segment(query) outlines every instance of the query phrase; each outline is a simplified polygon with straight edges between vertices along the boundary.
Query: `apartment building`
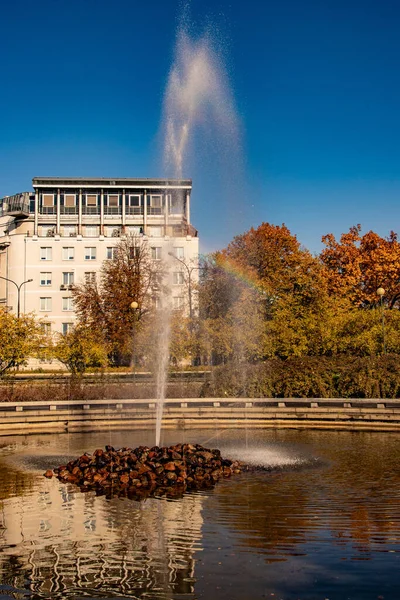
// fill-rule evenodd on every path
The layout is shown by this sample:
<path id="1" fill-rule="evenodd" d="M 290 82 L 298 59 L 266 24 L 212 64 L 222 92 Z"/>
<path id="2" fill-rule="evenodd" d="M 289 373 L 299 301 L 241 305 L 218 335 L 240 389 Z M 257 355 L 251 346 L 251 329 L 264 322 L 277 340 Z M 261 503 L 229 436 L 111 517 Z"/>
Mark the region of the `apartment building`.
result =
<path id="1" fill-rule="evenodd" d="M 96 277 L 103 262 L 112 258 L 115 247 L 123 237 L 132 234 L 138 235 L 142 243 L 147 244 L 153 260 L 161 260 L 171 255 L 178 260 L 172 260 L 172 299 L 174 308 L 180 308 L 185 302 L 185 265 L 194 264 L 198 260 L 199 242 L 196 229 L 190 223 L 190 200 L 192 185 L 191 179 L 177 180 L 146 179 L 68 178 L 36 177 L 32 180 L 33 190 L 0 199 L 0 276 L 7 279 L 0 279 L 0 304 L 22 314 L 33 312 L 43 321 L 43 327 L 49 332 L 67 332 L 75 320 L 71 289 L 74 284 Z"/>

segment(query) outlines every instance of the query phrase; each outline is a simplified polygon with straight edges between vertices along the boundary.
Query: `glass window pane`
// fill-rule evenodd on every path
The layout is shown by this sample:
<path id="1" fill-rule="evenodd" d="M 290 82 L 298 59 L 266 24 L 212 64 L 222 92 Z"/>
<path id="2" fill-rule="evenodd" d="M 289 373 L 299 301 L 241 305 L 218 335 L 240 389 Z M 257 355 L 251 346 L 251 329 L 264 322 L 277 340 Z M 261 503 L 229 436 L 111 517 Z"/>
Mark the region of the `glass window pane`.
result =
<path id="1" fill-rule="evenodd" d="M 96 258 L 96 248 L 94 247 L 86 247 L 85 250 L 85 260 L 95 260 Z"/>
<path id="2" fill-rule="evenodd" d="M 52 194 L 43 194 L 42 199 L 44 208 L 45 207 L 50 207 L 54 206 L 54 195 Z"/>
<path id="3" fill-rule="evenodd" d="M 130 195 L 129 198 L 129 205 L 139 207 L 141 204 L 141 199 L 140 195 Z"/>
<path id="4" fill-rule="evenodd" d="M 87 194 L 86 197 L 86 205 L 89 206 L 96 206 L 97 204 L 97 194 Z"/>
<path id="5" fill-rule="evenodd" d="M 150 205 L 153 207 L 161 207 L 162 205 L 162 199 L 161 195 L 152 195 Z"/>
<path id="6" fill-rule="evenodd" d="M 64 206 L 70 207 L 74 207 L 76 204 L 76 198 L 75 194 L 65 194 L 64 197 Z"/>
<path id="7" fill-rule="evenodd" d="M 108 206 L 118 206 L 119 202 L 119 198 L 118 195 L 108 195 Z"/>

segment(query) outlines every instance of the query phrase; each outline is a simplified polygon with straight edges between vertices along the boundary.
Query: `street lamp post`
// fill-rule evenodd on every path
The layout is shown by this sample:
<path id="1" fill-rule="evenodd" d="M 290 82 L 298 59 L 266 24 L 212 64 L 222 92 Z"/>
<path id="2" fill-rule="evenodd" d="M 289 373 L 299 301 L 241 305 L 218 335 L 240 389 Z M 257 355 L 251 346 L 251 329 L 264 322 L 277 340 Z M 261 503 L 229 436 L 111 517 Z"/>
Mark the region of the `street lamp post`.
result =
<path id="1" fill-rule="evenodd" d="M 33 279 L 29 279 L 23 282 L 19 285 L 14 281 L 6 277 L 0 276 L 0 279 L 2 279 L 12 283 L 16 286 L 17 290 L 17 316 L 19 319 L 20 315 L 20 294 L 22 286 L 29 282 L 33 282 Z"/>
<path id="2" fill-rule="evenodd" d="M 132 301 L 130 304 L 130 308 L 132 309 L 134 316 L 134 322 L 132 330 L 132 362 L 131 367 L 133 370 L 134 378 L 135 380 L 135 360 L 134 356 L 135 350 L 135 323 L 137 315 L 137 311 L 139 307 L 139 305 L 137 301 Z"/>
<path id="3" fill-rule="evenodd" d="M 386 354 L 385 332 L 385 331 L 384 310 L 383 301 L 383 297 L 385 293 L 385 292 L 384 288 L 380 287 L 379 287 L 376 292 L 379 298 L 380 298 L 381 312 L 382 331 L 383 347 L 383 354 Z"/>

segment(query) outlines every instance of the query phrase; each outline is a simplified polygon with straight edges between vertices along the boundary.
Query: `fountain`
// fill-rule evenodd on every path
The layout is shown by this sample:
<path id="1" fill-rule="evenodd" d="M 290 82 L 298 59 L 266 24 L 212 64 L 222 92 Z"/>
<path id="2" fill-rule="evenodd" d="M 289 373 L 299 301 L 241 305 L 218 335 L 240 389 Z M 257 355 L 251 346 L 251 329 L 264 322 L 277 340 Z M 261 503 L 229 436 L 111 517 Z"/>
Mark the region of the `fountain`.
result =
<path id="1" fill-rule="evenodd" d="M 196 37 L 190 35 L 187 15 L 185 14 L 178 29 L 173 63 L 170 70 L 164 97 L 162 125 L 164 170 L 168 176 L 180 179 L 189 166 L 194 150 L 196 136 L 198 132 L 212 131 L 212 144 L 221 146 L 228 141 L 229 148 L 240 148 L 238 118 L 225 66 L 222 57 L 223 52 L 216 44 L 210 31 L 206 31 L 202 36 Z M 165 399 L 169 358 L 171 307 L 168 292 L 164 292 L 162 300 L 163 306 L 160 316 L 162 321 L 159 328 L 156 374 L 157 399 L 156 406 L 156 445 L 160 445 L 163 408 Z M 167 252 L 167 271 L 169 280 L 172 262 Z"/>

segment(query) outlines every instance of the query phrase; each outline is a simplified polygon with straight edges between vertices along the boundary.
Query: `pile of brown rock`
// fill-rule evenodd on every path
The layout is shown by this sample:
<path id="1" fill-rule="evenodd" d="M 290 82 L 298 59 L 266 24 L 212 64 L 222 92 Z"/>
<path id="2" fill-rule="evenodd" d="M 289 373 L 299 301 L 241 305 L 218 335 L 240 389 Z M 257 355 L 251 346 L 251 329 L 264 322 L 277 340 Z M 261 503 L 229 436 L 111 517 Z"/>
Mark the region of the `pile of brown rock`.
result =
<path id="1" fill-rule="evenodd" d="M 77 484 L 83 492 L 93 490 L 99 495 L 104 494 L 110 497 L 116 495 L 139 499 L 152 495 L 180 496 L 187 490 L 200 489 L 212 487 L 218 480 L 241 472 L 244 467 L 237 461 L 222 458 L 219 449 L 208 449 L 196 444 L 179 444 L 169 447 L 155 447 L 151 448 L 143 446 L 133 449 L 125 447 L 116 451 L 112 446 L 106 446 L 105 450 L 99 449 L 92 454 L 86 453 L 74 460 L 53 470 L 60 482 Z M 49 470 L 43 475 L 53 477 L 53 471 Z"/>

